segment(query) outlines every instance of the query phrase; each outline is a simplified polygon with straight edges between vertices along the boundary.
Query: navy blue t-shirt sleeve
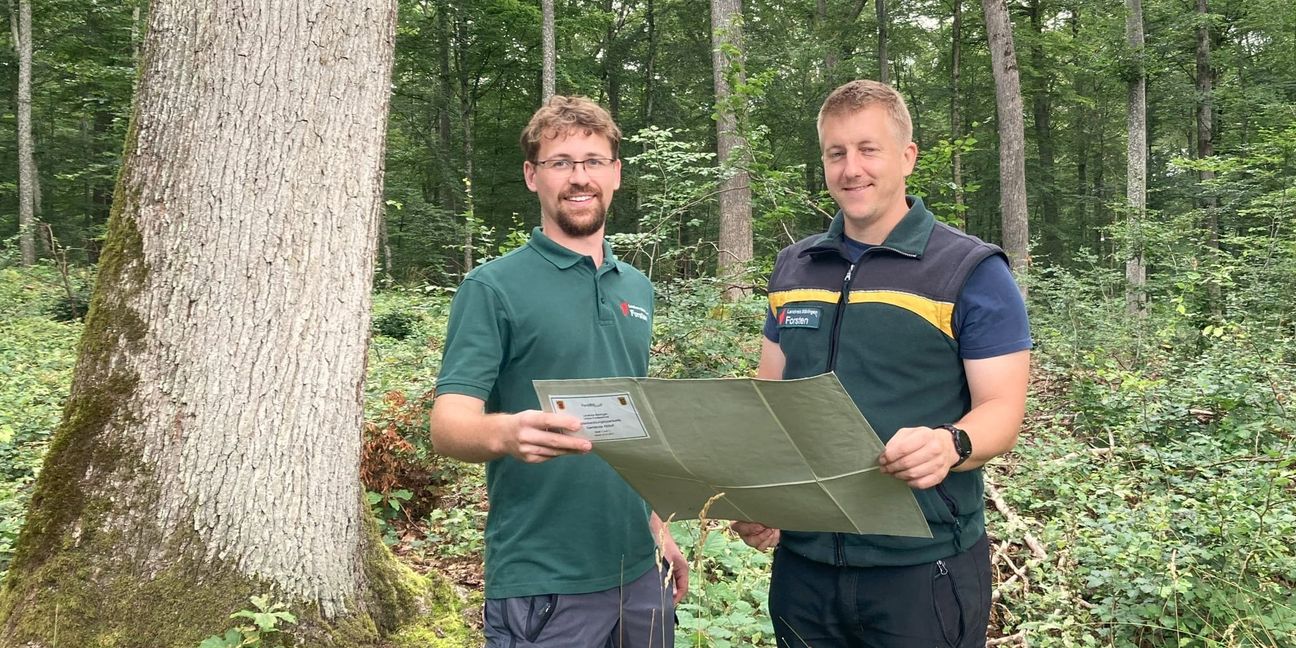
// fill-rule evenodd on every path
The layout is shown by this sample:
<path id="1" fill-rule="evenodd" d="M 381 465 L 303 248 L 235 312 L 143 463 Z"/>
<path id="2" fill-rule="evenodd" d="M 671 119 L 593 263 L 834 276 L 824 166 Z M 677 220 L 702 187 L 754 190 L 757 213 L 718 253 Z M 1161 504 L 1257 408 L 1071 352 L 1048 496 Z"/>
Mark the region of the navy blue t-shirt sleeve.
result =
<path id="1" fill-rule="evenodd" d="M 763 330 L 764 336 L 772 342 L 777 343 L 779 340 L 779 330 L 776 318 L 774 316 L 773 312 L 770 308 L 766 308 L 766 317 Z"/>
<path id="2" fill-rule="evenodd" d="M 985 359 L 1029 349 L 1032 345 L 1025 305 L 1007 262 L 1000 256 L 996 255 L 983 260 L 969 277 L 956 303 L 953 318 L 954 331 L 958 339 L 961 359 Z"/>

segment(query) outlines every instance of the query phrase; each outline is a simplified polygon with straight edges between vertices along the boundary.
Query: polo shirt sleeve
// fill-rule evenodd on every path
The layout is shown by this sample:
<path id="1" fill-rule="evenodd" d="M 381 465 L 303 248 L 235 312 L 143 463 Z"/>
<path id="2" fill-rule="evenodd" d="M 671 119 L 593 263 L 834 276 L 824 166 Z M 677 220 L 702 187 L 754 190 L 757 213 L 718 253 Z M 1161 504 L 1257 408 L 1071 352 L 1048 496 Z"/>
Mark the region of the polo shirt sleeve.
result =
<path id="1" fill-rule="evenodd" d="M 964 359 L 985 359 L 1029 349 L 1032 345 L 1026 308 L 1015 280 L 1005 259 L 997 254 L 982 261 L 973 271 L 967 280 L 956 303 L 954 315 L 954 327 L 958 337 L 960 357 Z"/>
<path id="2" fill-rule="evenodd" d="M 436 390 L 437 395 L 449 393 L 465 395 L 487 400 L 494 388 L 502 365 L 506 357 L 509 340 L 509 322 L 504 305 L 499 295 L 494 289 L 480 281 L 469 278 L 460 286 L 452 303 L 448 325 L 441 369 L 437 379 Z"/>

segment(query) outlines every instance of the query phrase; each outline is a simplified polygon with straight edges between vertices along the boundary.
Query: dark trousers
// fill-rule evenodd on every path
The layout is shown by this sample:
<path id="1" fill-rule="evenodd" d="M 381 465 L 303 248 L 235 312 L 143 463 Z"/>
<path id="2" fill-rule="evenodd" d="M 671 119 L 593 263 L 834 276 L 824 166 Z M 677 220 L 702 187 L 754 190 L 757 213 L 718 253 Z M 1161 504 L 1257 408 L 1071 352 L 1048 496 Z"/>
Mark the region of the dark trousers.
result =
<path id="1" fill-rule="evenodd" d="M 485 648 L 672 648 L 674 644 L 673 584 L 666 578 L 664 566 L 662 570 L 650 569 L 642 576 L 623 586 L 599 592 L 583 594 L 527 596 L 503 599 L 487 599 L 484 608 Z"/>
<path id="2" fill-rule="evenodd" d="M 983 536 L 971 548 L 956 556 L 920 565 L 897 567 L 842 567 L 816 562 L 780 547 L 774 555 L 769 596 L 769 607 L 779 648 L 979 648 L 985 646 L 991 595 L 990 557 L 987 537 Z"/>

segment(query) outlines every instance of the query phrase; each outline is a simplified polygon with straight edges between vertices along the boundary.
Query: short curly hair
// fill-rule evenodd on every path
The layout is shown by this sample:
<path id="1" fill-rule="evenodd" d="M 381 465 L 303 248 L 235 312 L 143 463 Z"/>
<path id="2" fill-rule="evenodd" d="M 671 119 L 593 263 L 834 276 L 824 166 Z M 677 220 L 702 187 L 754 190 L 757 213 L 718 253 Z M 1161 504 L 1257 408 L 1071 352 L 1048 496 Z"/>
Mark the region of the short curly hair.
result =
<path id="1" fill-rule="evenodd" d="M 543 139 L 553 139 L 575 132 L 582 132 L 586 135 L 596 134 L 606 137 L 611 145 L 612 157 L 617 159 L 622 133 L 606 109 L 586 97 L 555 95 L 542 107 L 534 113 L 521 135 L 520 144 L 526 160 L 535 163 Z"/>
<path id="2" fill-rule="evenodd" d="M 884 107 L 903 143 L 911 143 L 913 130 L 911 118 L 904 99 L 895 89 L 886 84 L 870 80 L 854 80 L 836 88 L 827 98 L 820 109 L 817 121 L 817 128 L 821 132 L 824 119 L 831 116 L 849 115 L 875 105 Z"/>

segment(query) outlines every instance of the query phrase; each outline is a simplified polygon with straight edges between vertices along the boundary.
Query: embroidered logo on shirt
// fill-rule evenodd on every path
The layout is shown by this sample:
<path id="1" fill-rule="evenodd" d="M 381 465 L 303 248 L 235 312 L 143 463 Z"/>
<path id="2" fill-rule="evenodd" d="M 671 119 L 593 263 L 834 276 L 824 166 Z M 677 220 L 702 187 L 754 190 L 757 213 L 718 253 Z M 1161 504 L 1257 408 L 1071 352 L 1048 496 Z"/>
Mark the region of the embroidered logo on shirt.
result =
<path id="1" fill-rule="evenodd" d="M 636 318 L 646 322 L 650 321 L 647 310 L 641 307 L 622 301 L 620 304 L 620 308 L 623 316 Z"/>
<path id="2" fill-rule="evenodd" d="M 783 307 L 778 311 L 777 320 L 779 328 L 805 328 L 816 329 L 820 327 L 821 317 L 821 309 L 816 307 Z"/>

